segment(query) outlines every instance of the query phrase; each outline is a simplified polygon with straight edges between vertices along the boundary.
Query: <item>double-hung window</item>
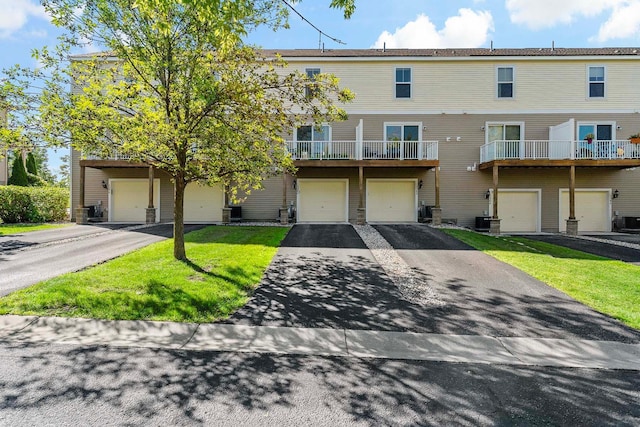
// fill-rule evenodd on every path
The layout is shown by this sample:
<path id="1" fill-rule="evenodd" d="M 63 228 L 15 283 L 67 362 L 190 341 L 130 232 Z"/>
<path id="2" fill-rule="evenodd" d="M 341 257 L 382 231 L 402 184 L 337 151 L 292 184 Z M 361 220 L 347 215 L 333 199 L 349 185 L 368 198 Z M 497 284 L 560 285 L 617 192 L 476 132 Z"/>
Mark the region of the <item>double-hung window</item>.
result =
<path id="1" fill-rule="evenodd" d="M 317 75 L 321 73 L 321 70 L 318 68 L 305 68 L 306 75 L 309 81 L 309 82 L 305 88 L 305 93 L 306 97 L 310 98 L 314 96 L 316 90 L 314 81 L 315 81 Z"/>
<path id="2" fill-rule="evenodd" d="M 411 98 L 411 94 L 412 72 L 411 68 L 395 68 L 395 98 Z"/>
<path id="3" fill-rule="evenodd" d="M 605 68 L 604 66 L 588 66 L 588 98 L 605 98 L 605 85 L 606 81 Z"/>
<path id="4" fill-rule="evenodd" d="M 497 67 L 497 98 L 514 98 L 514 67 Z"/>

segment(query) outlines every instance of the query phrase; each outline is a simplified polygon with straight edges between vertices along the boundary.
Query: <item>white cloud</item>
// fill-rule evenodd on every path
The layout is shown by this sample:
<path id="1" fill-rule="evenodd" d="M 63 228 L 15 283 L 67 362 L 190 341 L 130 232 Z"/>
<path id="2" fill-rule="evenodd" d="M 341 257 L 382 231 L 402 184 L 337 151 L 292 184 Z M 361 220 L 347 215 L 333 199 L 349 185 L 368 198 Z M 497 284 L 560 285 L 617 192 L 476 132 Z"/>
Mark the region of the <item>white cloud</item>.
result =
<path id="1" fill-rule="evenodd" d="M 494 30 L 492 14 L 487 11 L 480 11 L 476 12 L 470 9 L 463 8 L 458 11 L 458 15 L 447 19 L 443 28 L 438 31 L 428 16 L 421 14 L 413 21 L 408 22 L 405 26 L 396 29 L 393 34 L 387 31 L 382 32 L 372 47 L 381 48 L 385 42 L 387 48 L 443 48 L 466 47 L 479 47 L 486 42 L 489 32 Z"/>
<path id="2" fill-rule="evenodd" d="M 522 24 L 532 29 L 539 29 L 552 27 L 558 24 L 567 24 L 573 22 L 580 16 L 587 17 L 592 17 L 611 9 L 624 5 L 638 2 L 636 0 L 529 0 L 506 0 L 506 7 L 510 15 L 511 21 L 516 24 Z"/>
<path id="3" fill-rule="evenodd" d="M 600 28 L 597 36 L 590 39 L 590 41 L 605 42 L 612 39 L 621 38 L 631 38 L 640 34 L 640 1 L 627 4 L 617 7 L 615 7 L 609 18 Z"/>
<path id="4" fill-rule="evenodd" d="M 14 33 L 22 28 L 27 22 L 30 17 L 34 17 L 46 20 L 50 20 L 43 7 L 36 2 L 35 3 L 31 0 L 2 0 L 2 12 L 0 15 L 0 38 L 5 38 L 9 37 Z"/>

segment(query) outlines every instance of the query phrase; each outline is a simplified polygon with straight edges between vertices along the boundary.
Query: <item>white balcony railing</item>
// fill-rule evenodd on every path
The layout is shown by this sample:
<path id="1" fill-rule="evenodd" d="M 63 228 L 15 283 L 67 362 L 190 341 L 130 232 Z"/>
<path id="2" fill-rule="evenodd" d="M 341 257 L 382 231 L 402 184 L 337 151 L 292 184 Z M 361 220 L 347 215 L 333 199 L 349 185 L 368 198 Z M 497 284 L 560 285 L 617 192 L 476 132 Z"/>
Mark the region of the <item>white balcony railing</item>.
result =
<path id="1" fill-rule="evenodd" d="M 106 156 L 101 155 L 97 154 L 86 154 L 84 157 L 88 160 L 130 160 L 131 156 L 128 154 L 119 153 L 117 150 L 113 150 L 111 153 Z"/>
<path id="2" fill-rule="evenodd" d="M 626 140 L 593 141 L 590 143 L 586 141 L 559 141 L 537 140 L 497 140 L 480 147 L 480 163 L 496 160 L 524 160 L 539 159 L 560 160 L 564 159 L 579 160 L 589 159 L 594 160 L 635 159 L 640 159 L 640 144 L 636 144 Z"/>
<path id="3" fill-rule="evenodd" d="M 414 160 L 438 160 L 438 141 L 287 141 L 287 147 L 294 160 Z"/>

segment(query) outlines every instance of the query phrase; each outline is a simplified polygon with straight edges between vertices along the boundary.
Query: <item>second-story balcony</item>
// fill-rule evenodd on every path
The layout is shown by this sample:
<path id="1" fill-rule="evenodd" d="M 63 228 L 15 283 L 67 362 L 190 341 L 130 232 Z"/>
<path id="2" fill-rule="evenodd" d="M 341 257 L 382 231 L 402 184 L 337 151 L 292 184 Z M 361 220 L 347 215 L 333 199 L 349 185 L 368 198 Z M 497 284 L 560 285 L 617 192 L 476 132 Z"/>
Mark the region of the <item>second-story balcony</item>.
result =
<path id="1" fill-rule="evenodd" d="M 593 161 L 614 163 L 624 161 L 640 159 L 640 144 L 632 143 L 628 140 L 572 141 L 528 140 L 498 140 L 483 145 L 480 149 L 480 164 L 495 161 L 519 161 L 575 161 Z"/>
<path id="2" fill-rule="evenodd" d="M 294 160 L 299 161 L 340 160 L 365 161 L 386 160 L 406 161 L 438 160 L 438 141 L 287 141 L 287 147 Z"/>

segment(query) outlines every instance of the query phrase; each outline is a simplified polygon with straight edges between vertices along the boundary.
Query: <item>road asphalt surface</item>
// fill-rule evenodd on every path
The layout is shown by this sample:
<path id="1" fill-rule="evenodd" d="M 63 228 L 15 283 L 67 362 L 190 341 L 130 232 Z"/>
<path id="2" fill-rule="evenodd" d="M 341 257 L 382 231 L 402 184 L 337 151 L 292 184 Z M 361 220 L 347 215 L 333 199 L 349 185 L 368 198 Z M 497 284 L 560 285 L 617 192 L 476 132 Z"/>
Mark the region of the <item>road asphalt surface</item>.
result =
<path id="1" fill-rule="evenodd" d="M 147 227 L 133 227 L 119 224 L 107 226 L 73 225 L 61 228 L 12 235 L 0 236 L 0 296 L 62 274 L 79 270 L 108 260 L 156 242 L 172 237 L 172 224 L 160 224 Z M 184 230 L 189 231 L 200 226 L 186 225 Z"/>
<path id="2" fill-rule="evenodd" d="M 137 425 L 295 426 L 446 425 L 484 426 L 506 425 L 631 426 L 640 424 L 640 377 L 637 372 L 411 361 L 240 353 L 197 352 L 142 349 L 122 349 L 57 345 L 2 345 L 0 351 L 0 424 L 10 426 L 35 425 L 75 425 L 106 426 Z"/>

